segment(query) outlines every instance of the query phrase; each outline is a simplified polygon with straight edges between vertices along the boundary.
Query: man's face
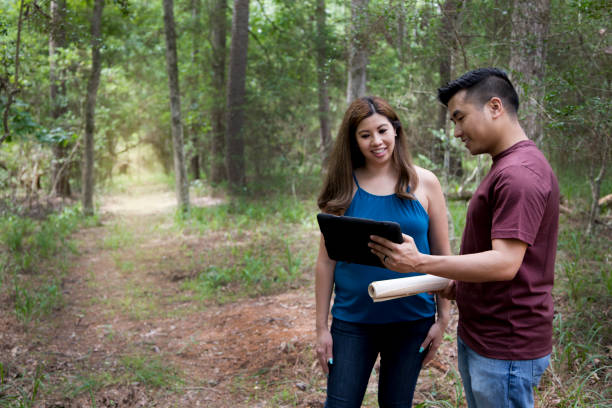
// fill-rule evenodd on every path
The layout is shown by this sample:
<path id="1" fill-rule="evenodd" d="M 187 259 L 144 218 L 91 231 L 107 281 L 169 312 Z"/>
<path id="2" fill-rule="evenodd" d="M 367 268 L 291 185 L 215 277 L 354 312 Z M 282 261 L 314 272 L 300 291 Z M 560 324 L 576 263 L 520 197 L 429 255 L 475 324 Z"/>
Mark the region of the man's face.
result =
<path id="1" fill-rule="evenodd" d="M 454 136 L 460 138 L 472 155 L 486 153 L 490 153 L 493 143 L 492 136 L 490 132 L 491 119 L 486 104 L 480 107 L 465 98 L 466 94 L 466 90 L 461 90 L 454 95 L 449 101 L 448 106 L 451 121 L 454 123 Z"/>

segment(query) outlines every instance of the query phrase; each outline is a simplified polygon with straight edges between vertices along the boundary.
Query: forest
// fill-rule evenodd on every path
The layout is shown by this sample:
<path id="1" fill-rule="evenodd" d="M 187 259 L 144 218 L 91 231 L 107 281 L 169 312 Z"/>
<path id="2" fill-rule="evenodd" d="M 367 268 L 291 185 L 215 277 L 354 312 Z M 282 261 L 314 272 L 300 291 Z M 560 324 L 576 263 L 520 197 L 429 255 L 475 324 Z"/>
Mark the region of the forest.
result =
<path id="1" fill-rule="evenodd" d="M 520 94 L 520 124 L 553 166 L 562 193 L 555 275 L 554 346 L 550 364 L 535 394 L 537 407 L 612 407 L 612 259 L 612 179 L 608 164 L 612 158 L 612 6 L 603 0 L 0 0 L 0 407 L 324 407 L 326 378 L 316 361 L 315 342 L 314 268 L 319 242 L 316 201 L 342 117 L 351 100 L 368 94 L 383 97 L 397 110 L 407 135 L 413 162 L 437 174 L 447 201 L 452 251 L 458 254 L 468 202 L 492 164 L 489 156 L 473 156 L 453 134 L 446 107 L 437 101 L 437 89 L 465 72 L 484 66 L 506 70 Z M 420 372 L 414 407 L 467 407 L 456 361 L 457 308 L 453 306 L 450 324 L 436 358 Z M 377 371 L 373 373 L 363 406 L 377 407 Z"/>

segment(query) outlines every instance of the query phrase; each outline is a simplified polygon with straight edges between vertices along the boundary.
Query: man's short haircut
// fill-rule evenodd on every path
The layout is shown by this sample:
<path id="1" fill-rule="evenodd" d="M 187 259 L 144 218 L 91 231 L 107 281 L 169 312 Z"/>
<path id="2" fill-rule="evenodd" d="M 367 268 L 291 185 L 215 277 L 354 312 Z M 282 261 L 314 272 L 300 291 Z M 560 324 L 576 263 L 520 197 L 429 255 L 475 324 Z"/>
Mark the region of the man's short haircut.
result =
<path id="1" fill-rule="evenodd" d="M 519 105 L 519 100 L 516 92 L 506 73 L 498 68 L 481 68 L 468 72 L 444 86 L 438 89 L 438 98 L 443 105 L 447 106 L 451 98 L 458 92 L 465 89 L 466 91 L 466 99 L 481 106 L 482 106 L 493 97 L 499 97 L 507 110 L 515 115 L 518 111 Z"/>

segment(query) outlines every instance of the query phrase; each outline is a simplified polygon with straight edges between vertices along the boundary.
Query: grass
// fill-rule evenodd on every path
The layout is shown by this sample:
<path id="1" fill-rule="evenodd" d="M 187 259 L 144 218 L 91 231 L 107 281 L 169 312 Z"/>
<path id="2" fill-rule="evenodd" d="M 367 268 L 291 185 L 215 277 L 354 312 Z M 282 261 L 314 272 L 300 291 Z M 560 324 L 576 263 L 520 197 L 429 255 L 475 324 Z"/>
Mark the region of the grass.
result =
<path id="1" fill-rule="evenodd" d="M 134 244 L 135 238 L 133 232 L 128 229 L 124 224 L 120 223 L 114 223 L 110 228 L 109 234 L 103 239 L 102 245 L 104 249 L 109 249 L 114 250 L 126 248 Z"/>
<path id="2" fill-rule="evenodd" d="M 62 296 L 60 288 L 61 285 L 58 278 L 50 282 L 44 283 L 37 287 L 22 286 L 18 281 L 14 283 L 15 294 L 14 307 L 17 317 L 23 322 L 28 322 L 33 319 L 37 319 L 48 315 L 54 310 L 62 306 Z"/>
<path id="3" fill-rule="evenodd" d="M 300 200 L 292 196 L 276 195 L 257 200 L 241 198 L 233 199 L 228 203 L 213 206 L 192 208 L 190 214 L 186 216 L 177 214 L 177 223 L 181 228 L 196 229 L 202 232 L 231 228 L 237 230 L 252 229 L 263 223 L 273 226 L 288 224 L 295 224 L 313 227 L 316 223 L 315 215 L 316 208 L 313 201 L 307 200 Z"/>
<path id="4" fill-rule="evenodd" d="M 180 372 L 171 364 L 161 356 L 153 356 L 136 353 L 121 356 L 117 362 L 111 361 L 106 361 L 107 369 L 92 372 L 90 368 L 87 372 L 67 380 L 63 387 L 63 394 L 72 398 L 85 394 L 90 396 L 91 401 L 95 404 L 95 395 L 104 388 L 116 385 L 127 385 L 140 384 L 149 389 L 160 389 L 172 391 L 179 391 L 184 383 Z"/>
<path id="5" fill-rule="evenodd" d="M 127 379 L 129 383 L 138 382 L 149 388 L 162 388 L 170 390 L 178 390 L 184 382 L 181 377 L 179 371 L 160 356 L 142 355 L 128 355 L 121 358 L 121 363 L 128 375 Z"/>
<path id="6" fill-rule="evenodd" d="M 561 192 L 562 195 L 575 204 L 584 205 L 585 209 L 590 204 L 591 198 L 591 192 L 588 175 L 589 173 L 588 166 L 585 164 L 572 163 L 571 165 L 565 165 L 553 166 L 558 179 Z M 601 191 L 602 195 L 608 194 L 612 192 L 612 178 L 608 171 L 608 176 L 602 180 Z"/>
<path id="7" fill-rule="evenodd" d="M 158 300 L 159 302 L 159 296 L 156 292 L 155 288 L 151 288 L 137 281 L 130 281 L 126 283 L 126 291 L 125 296 L 120 299 L 120 306 L 123 313 L 131 317 L 131 318 L 140 320 L 159 314 L 160 310 Z"/>
<path id="8" fill-rule="evenodd" d="M 96 217 L 83 219 L 79 206 L 65 209 L 61 212 L 40 220 L 12 215 L 0 217 L 0 291 L 10 291 L 15 314 L 21 321 L 26 323 L 48 315 L 62 303 L 60 284 L 61 278 L 66 270 L 68 257 L 76 253 L 76 247 L 69 239 L 72 232 L 81 226 L 94 224 L 98 222 Z"/>
<path id="9" fill-rule="evenodd" d="M 180 275 L 176 297 L 182 301 L 213 301 L 221 303 L 280 292 L 312 283 L 313 267 L 318 245 L 318 230 L 315 217 L 317 211 L 313 200 L 273 193 L 256 200 L 240 196 L 217 206 L 192 208 L 190 215 L 174 217 L 174 227 L 163 229 L 151 224 L 150 233 L 157 235 L 181 233 L 198 246 L 181 245 L 179 249 L 134 251 L 137 238 L 132 230 L 118 224 L 111 226 L 100 248 L 111 251 L 114 267 L 126 278 L 143 270 Z M 609 321 L 612 302 L 612 272 L 610 268 L 609 236 L 604 231 L 589 237 L 584 235 L 582 225 L 574 219 L 562 217 L 554 294 L 557 314 L 554 323 L 554 349 L 549 369 L 543 378 L 538 394 L 539 406 L 574 407 L 612 407 L 612 396 L 608 386 L 612 379 L 610 352 L 612 337 Z M 62 305 L 61 279 L 68 255 L 76 251 L 69 240 L 71 232 L 80 226 L 99 222 L 94 219 L 83 222 L 78 209 L 71 209 L 41 221 L 11 216 L 0 217 L 2 246 L 0 264 L 0 293 L 5 295 L 19 320 L 23 322 L 35 322 Z M 267 401 L 268 406 L 296 406 L 302 404 L 306 395 L 324 398 L 325 377 L 310 364 L 314 361 L 314 348 L 306 345 L 295 350 L 296 362 L 280 356 L 276 366 L 251 373 L 241 373 L 232 380 L 231 392 L 250 402 Z M 65 384 L 67 396 L 89 396 L 95 407 L 95 395 L 105 387 L 121 384 L 139 384 L 148 389 L 179 391 L 184 383 L 182 373 L 160 355 L 137 352 L 117 357 L 112 371 L 91 369 Z M 109 304 L 109 310 L 137 319 L 159 317 L 165 304 L 161 304 L 159 292 L 142 281 L 128 280 L 123 296 Z M 445 374 L 431 368 L 423 370 L 421 376 L 428 376 L 432 386 L 421 394 L 426 398 L 415 407 L 461 407 L 464 401 L 462 385 L 458 373 L 451 367 Z M 31 406 L 45 383 L 45 375 L 32 372 L 17 382 L 6 383 L 0 362 L 0 406 L 14 407 Z M 448 203 L 456 238 L 461 236 L 467 207 L 464 201 Z M 100 334 L 108 341 L 121 334 L 108 325 Z M 375 389 L 367 391 L 366 406 L 377 407 Z M 93 270 L 85 270 L 85 276 L 93 286 Z M 296 389 L 297 381 L 308 385 L 306 392 Z M 455 336 L 448 334 L 445 340 L 454 342 Z M 176 309 L 171 313 L 183 313 L 186 309 Z M 173 299 L 164 298 L 168 305 Z M 458 239 L 453 246 L 458 249 Z"/>
<path id="10" fill-rule="evenodd" d="M 43 379 L 42 371 L 40 366 L 37 366 L 31 385 L 26 383 L 18 384 L 13 383 L 9 384 L 7 381 L 5 369 L 2 363 L 0 363 L 0 406 L 7 408 L 29 408 L 34 407 Z"/>
<path id="11" fill-rule="evenodd" d="M 606 240 L 605 230 L 598 235 L 586 236 L 579 227 L 574 226 L 568 218 L 562 218 L 561 229 L 559 236 L 555 290 L 556 312 L 554 323 L 554 335 L 555 345 L 552 356 L 550 368 L 543 378 L 542 398 L 555 403 L 559 407 L 612 407 L 612 391 L 608 385 L 612 380 L 612 364 L 609 347 L 612 343 L 612 329 L 609 325 L 612 301 L 612 273 L 610 269 L 609 235 Z"/>
<path id="12" fill-rule="evenodd" d="M 257 241 L 259 245 L 255 247 L 242 248 L 235 246 L 229 250 L 230 254 L 220 266 L 212 265 L 208 266 L 194 278 L 188 280 L 182 284 L 182 288 L 196 293 L 203 298 L 218 297 L 219 291 L 226 292 L 226 301 L 235 298 L 230 294 L 238 292 L 250 296 L 268 294 L 280 289 L 298 285 L 303 271 L 303 261 L 301 256 L 292 252 L 290 245 L 286 242 L 284 252 L 282 248 L 282 243 L 275 242 L 274 238 L 261 236 Z"/>
<path id="13" fill-rule="evenodd" d="M 447 205 L 448 205 L 449 212 L 453 227 L 453 233 L 452 237 L 449 230 L 449 239 L 451 239 L 451 249 L 454 253 L 458 255 L 461 241 L 461 235 L 463 230 L 465 226 L 465 217 L 467 212 L 468 202 L 461 200 L 458 201 L 448 201 Z"/>
<path id="14" fill-rule="evenodd" d="M 173 191 L 175 183 L 174 176 L 169 174 L 165 174 L 161 171 L 154 172 L 138 171 L 132 172 L 134 173 L 116 175 L 104 185 L 100 186 L 103 194 L 133 194 L 139 189 L 134 186 L 148 186 L 155 185 L 162 189 Z"/>
<path id="15" fill-rule="evenodd" d="M 228 204 L 193 209 L 187 217 L 177 216 L 176 221 L 178 227 L 186 233 L 205 236 L 214 233 L 223 234 L 222 245 L 211 245 L 207 255 L 192 253 L 189 268 L 194 271 L 193 276 L 182 283 L 181 288 L 192 293 L 197 298 L 204 300 L 213 298 L 222 303 L 234 300 L 244 296 L 256 296 L 274 293 L 288 288 L 300 286 L 306 282 L 316 255 L 316 237 L 313 233 L 316 227 L 315 212 L 311 209 L 312 202 L 298 200 L 291 196 L 275 196 L 265 200 L 254 201 L 233 200 Z M 304 236 L 310 237 L 305 241 Z"/>
<path id="16" fill-rule="evenodd" d="M 33 328 L 38 321 L 50 315 L 63 305 L 61 282 L 68 268 L 70 256 L 76 254 L 76 247 L 70 239 L 71 234 L 79 227 L 96 225 L 100 222 L 97 217 L 82 218 L 80 206 L 66 208 L 59 212 L 42 219 L 36 219 L 23 216 L 7 215 L 0 217 L 0 298 L 4 299 L 18 320 L 24 324 L 26 328 Z M 0 406 L 10 408 L 32 407 L 36 405 L 46 378 L 43 366 L 37 365 L 35 371 L 30 374 L 19 374 L 17 378 L 14 373 L 7 379 L 5 367 L 0 361 Z"/>
<path id="17" fill-rule="evenodd" d="M 612 342 L 611 328 L 609 324 L 612 301 L 612 272 L 610 268 L 609 231 L 602 230 L 591 236 L 583 235 L 584 226 L 574 219 L 562 217 L 560 223 L 555 289 L 553 293 L 557 311 L 554 323 L 554 347 L 550 365 L 536 393 L 540 406 L 573 407 L 612 407 L 612 392 L 609 385 L 612 381 L 612 363 L 610 359 L 610 349 Z M 266 221 L 266 215 L 273 211 L 280 214 L 282 218 L 298 223 L 300 218 L 283 215 L 282 209 L 272 205 L 269 209 L 254 208 L 249 211 L 242 210 L 244 204 L 234 203 L 220 208 L 209 208 L 200 220 L 209 219 L 202 230 L 226 231 L 233 222 L 246 229 L 266 229 L 261 225 L 274 225 L 272 221 Z M 215 265 L 204 271 L 195 279 L 185 285 L 200 285 L 208 290 L 221 287 L 230 287 L 237 282 L 250 282 L 244 271 L 252 269 L 253 252 L 243 251 L 243 258 L 232 261 L 231 266 Z M 426 399 L 416 407 L 461 407 L 464 403 L 463 390 L 459 374 L 453 368 L 442 378 L 434 378 L 434 387 L 426 393 Z M 238 392 L 243 392 L 252 399 L 272 398 L 279 404 L 292 406 L 294 391 L 289 384 L 285 387 L 264 382 L 267 374 L 263 373 L 252 378 L 243 377 Z M 575 177 L 561 174 L 559 179 L 566 198 L 582 213 L 587 209 L 587 201 L 575 195 L 584 196 L 588 193 L 588 185 Z M 452 246 L 457 250 L 464 225 L 467 203 L 460 201 L 453 201 L 448 204 L 457 242 Z M 368 394 L 364 403 L 368 406 L 377 406 L 375 395 Z M 265 270 L 270 261 L 260 255 L 261 265 L 255 269 Z M 608 191 L 612 186 L 607 179 L 603 191 Z M 259 386 L 257 395 L 253 395 L 253 384 Z M 262 395 L 263 384 L 266 384 L 267 396 Z M 280 259 L 277 249 L 275 259 Z M 303 229 L 309 229 L 306 222 Z"/>

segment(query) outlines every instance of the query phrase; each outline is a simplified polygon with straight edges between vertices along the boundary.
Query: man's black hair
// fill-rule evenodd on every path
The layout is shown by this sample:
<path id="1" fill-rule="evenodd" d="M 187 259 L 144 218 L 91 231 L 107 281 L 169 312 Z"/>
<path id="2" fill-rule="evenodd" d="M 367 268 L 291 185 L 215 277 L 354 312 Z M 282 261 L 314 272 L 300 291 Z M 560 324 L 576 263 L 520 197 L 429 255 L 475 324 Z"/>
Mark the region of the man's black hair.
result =
<path id="1" fill-rule="evenodd" d="M 519 104 L 518 96 L 506 73 L 498 68 L 481 68 L 468 72 L 444 86 L 438 89 L 438 99 L 447 107 L 450 99 L 458 92 L 464 89 L 466 90 L 466 99 L 475 102 L 481 106 L 487 102 L 493 97 L 499 97 L 508 111 L 515 114 L 518 112 Z"/>

